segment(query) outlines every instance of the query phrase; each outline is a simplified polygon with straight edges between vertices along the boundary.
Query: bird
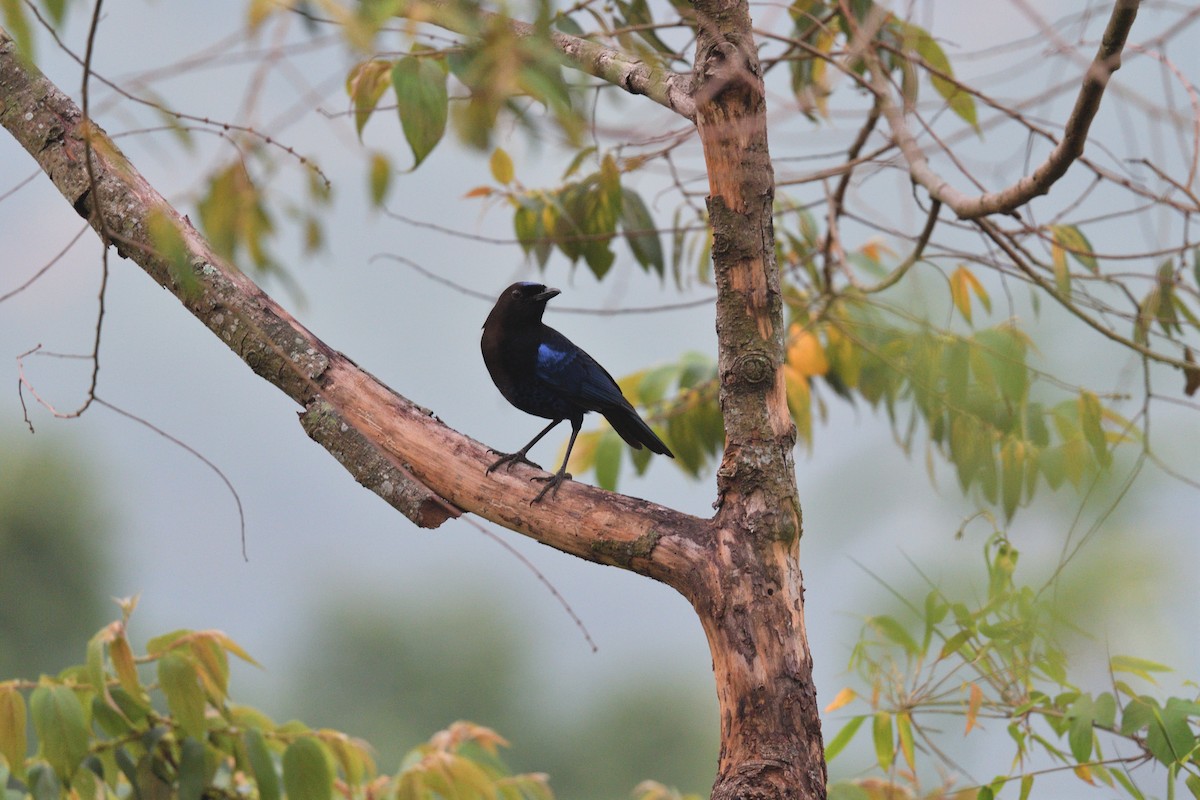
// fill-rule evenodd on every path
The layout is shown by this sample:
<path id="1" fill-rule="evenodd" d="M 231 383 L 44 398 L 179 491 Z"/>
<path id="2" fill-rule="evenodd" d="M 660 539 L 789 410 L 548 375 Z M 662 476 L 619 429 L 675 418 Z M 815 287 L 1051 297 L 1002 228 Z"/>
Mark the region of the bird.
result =
<path id="1" fill-rule="evenodd" d="M 558 424 L 569 420 L 572 430 L 565 457 L 554 476 L 533 478 L 547 484 L 530 504 L 539 503 L 548 493 L 555 497 L 561 484 L 571 477 L 565 470 L 585 414 L 593 411 L 601 413 L 621 438 L 634 449 L 648 448 L 652 452 L 674 458 L 674 454 L 635 411 L 610 374 L 595 359 L 556 330 L 541 321 L 548 301 L 562 293 L 539 282 L 516 282 L 503 291 L 484 323 L 481 344 L 483 359 L 492 380 L 507 401 L 523 412 L 552 421 L 529 442 L 515 453 L 491 452 L 502 456 L 487 468 L 485 475 L 504 465 L 507 471 L 517 462 L 541 468 L 526 457 L 529 450 Z"/>

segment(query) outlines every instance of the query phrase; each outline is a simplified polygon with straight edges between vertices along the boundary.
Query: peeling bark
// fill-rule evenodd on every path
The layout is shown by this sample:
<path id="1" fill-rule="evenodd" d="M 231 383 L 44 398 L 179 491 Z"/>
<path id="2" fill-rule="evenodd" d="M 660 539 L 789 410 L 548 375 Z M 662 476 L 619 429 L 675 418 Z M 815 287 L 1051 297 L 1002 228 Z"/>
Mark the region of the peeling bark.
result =
<path id="1" fill-rule="evenodd" d="M 768 148 L 765 99 L 747 4 L 739 0 L 704 0 L 695 4 L 701 22 L 694 73 L 696 82 L 696 122 L 709 172 L 714 271 L 718 290 L 717 319 L 720 400 L 726 431 L 726 447 L 718 473 L 719 509 L 714 541 L 712 583 L 692 598 L 709 641 L 717 681 L 722 733 L 718 774 L 712 793 L 714 800 L 824 798 L 826 775 L 819 714 L 804 621 L 803 587 L 798 545 L 803 526 L 792 458 L 796 431 L 787 405 L 783 369 L 786 344 L 779 273 L 775 258 L 773 223 L 774 176 Z"/>

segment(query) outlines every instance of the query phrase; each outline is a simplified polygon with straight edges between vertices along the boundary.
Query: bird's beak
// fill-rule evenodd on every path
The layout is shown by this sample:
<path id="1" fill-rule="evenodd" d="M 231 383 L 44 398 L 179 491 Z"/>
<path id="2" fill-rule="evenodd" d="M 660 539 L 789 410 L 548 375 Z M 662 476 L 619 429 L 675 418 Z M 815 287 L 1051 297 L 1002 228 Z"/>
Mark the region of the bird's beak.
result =
<path id="1" fill-rule="evenodd" d="M 547 288 L 546 290 L 534 296 L 533 300 L 540 302 L 545 302 L 560 294 L 560 290 L 553 288 Z"/>

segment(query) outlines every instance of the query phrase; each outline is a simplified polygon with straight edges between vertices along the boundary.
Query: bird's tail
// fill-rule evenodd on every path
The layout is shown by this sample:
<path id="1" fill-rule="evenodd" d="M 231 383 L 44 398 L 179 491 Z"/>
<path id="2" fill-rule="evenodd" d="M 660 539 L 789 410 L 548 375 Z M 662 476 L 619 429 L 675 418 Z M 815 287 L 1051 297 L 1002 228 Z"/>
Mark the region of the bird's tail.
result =
<path id="1" fill-rule="evenodd" d="M 643 446 L 647 447 L 651 452 L 674 458 L 674 455 L 666 445 L 637 413 L 632 407 L 624 406 L 613 406 L 600 411 L 612 427 L 625 442 L 635 449 L 639 449 Z"/>

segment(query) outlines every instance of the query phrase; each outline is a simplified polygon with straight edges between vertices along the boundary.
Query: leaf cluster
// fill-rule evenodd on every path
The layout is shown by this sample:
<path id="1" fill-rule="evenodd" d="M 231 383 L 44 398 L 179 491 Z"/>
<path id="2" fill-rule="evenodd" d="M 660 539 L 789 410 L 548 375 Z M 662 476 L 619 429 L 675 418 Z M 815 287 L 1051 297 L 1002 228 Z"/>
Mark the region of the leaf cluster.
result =
<path id="1" fill-rule="evenodd" d="M 955 798 L 991 800 L 1010 784 L 1018 788 L 1021 800 L 1029 795 L 1038 775 L 1069 769 L 1083 782 L 1118 790 L 1136 800 L 1145 800 L 1132 769 L 1152 760 L 1165 767 L 1169 797 L 1181 775 L 1194 796 L 1200 797 L 1200 707 L 1196 697 L 1171 697 L 1161 700 L 1130 685 L 1125 675 L 1153 684 L 1155 675 L 1169 668 L 1142 658 L 1120 655 L 1110 657 L 1111 691 L 1088 692 L 1072 683 L 1069 657 L 1057 634 L 1068 623 L 1045 593 L 1013 580 L 1020 554 L 1004 536 L 996 532 L 984 548 L 987 588 L 983 596 L 973 600 L 955 598 L 934 587 L 920 602 L 904 601 L 916 623 L 910 626 L 891 615 L 868 617 L 850 662 L 868 688 L 865 692 L 846 687 L 828 704 L 827 713 L 860 704 L 868 707 L 850 717 L 826 745 L 827 759 L 834 760 L 869 722 L 876 764 L 891 780 L 843 787 L 838 797 L 876 797 L 874 790 L 904 791 L 900 786 L 919 787 L 918 775 L 929 765 L 947 762 L 933 739 L 934 720 L 951 716 L 963 719 L 964 736 L 982 735 L 991 720 L 1001 723 L 1013 752 L 1013 769 L 983 785 L 952 794 Z M 947 785 L 928 795 L 931 799 L 951 796 Z"/>
<path id="2" fill-rule="evenodd" d="M 123 616 L 98 632 L 88 643 L 85 662 L 34 682 L 15 680 L 0 681 L 0 789 L 5 800 L 53 800 L 77 797 L 155 799 L 247 798 L 265 800 L 393 799 L 416 800 L 456 797 L 466 800 L 549 800 L 552 796 L 543 774 L 510 774 L 497 751 L 507 743 L 490 729 L 464 722 L 454 724 L 408 754 L 394 775 L 379 774 L 368 744 L 333 729 L 313 729 L 298 721 L 277 724 L 257 709 L 233 703 L 229 696 L 229 655 L 255 663 L 241 647 L 220 631 L 179 630 L 150 639 L 144 655 L 135 655 L 125 630 L 136 600 L 122 601 Z M 32 721 L 36 754 L 28 756 L 27 719 Z M 152 670 L 154 681 L 143 679 Z"/>
<path id="3" fill-rule="evenodd" d="M 933 88 L 955 114 L 978 131 L 977 111 L 974 97 L 956 81 L 950 61 L 938 41 L 924 28 L 902 19 L 872 0 L 854 0 L 847 2 L 832 0 L 794 0 L 788 9 L 792 22 L 790 37 L 792 48 L 784 57 L 788 63 L 792 90 L 802 110 L 812 119 L 827 118 L 829 114 L 827 99 L 833 92 L 830 66 L 839 51 L 845 51 L 860 31 L 876 29 L 872 45 L 883 52 L 885 65 L 897 74 L 906 105 L 915 106 L 919 99 L 920 75 L 925 74 Z M 866 64 L 859 60 L 849 65 L 850 72 L 862 78 Z"/>

